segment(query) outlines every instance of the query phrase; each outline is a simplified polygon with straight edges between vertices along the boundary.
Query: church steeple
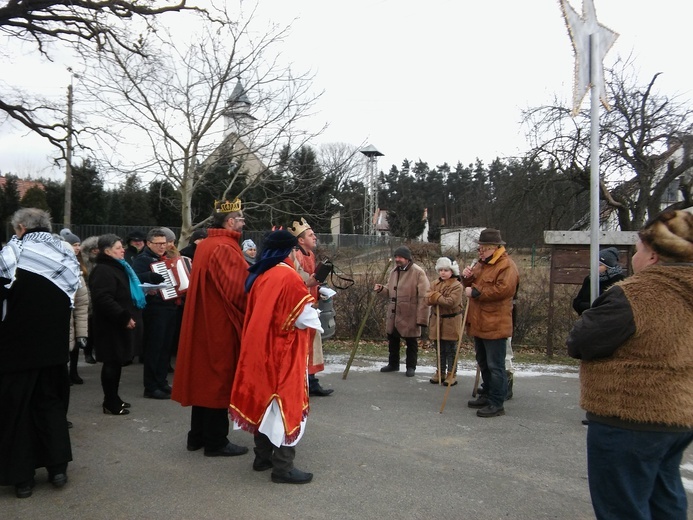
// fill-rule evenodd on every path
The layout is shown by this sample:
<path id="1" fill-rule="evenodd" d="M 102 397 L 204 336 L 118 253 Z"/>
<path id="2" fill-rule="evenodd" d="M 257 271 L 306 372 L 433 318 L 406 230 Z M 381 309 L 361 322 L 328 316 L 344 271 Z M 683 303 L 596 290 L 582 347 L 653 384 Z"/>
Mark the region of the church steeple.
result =
<path id="1" fill-rule="evenodd" d="M 248 97 L 245 89 L 240 79 L 239 79 L 227 101 L 224 111 L 225 133 L 225 137 L 231 133 L 235 133 L 239 135 L 243 135 L 253 129 L 255 118 L 250 112 L 252 105 Z"/>

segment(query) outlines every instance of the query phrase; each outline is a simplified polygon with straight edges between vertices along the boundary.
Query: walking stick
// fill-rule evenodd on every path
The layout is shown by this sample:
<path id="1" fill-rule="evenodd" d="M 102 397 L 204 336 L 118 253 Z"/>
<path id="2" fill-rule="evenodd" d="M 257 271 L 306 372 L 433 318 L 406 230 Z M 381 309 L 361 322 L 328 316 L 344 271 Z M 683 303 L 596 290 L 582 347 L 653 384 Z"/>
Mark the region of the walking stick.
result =
<path id="1" fill-rule="evenodd" d="M 463 316 L 461 331 L 460 332 L 455 356 L 453 365 L 453 369 L 456 369 L 459 355 L 464 335 L 465 326 L 468 312 L 469 308 L 469 299 L 467 299 L 465 309 Z M 441 406 L 440 413 L 442 414 L 445 407 L 448 396 L 452 385 L 448 385 L 446 389 L 443 401 Z"/>
<path id="2" fill-rule="evenodd" d="M 440 355 L 441 351 L 440 346 L 440 312 L 439 314 L 440 309 L 439 305 L 436 305 L 436 315 L 437 337 L 437 360 L 438 382 L 439 387 L 442 383 L 441 362 Z"/>
<path id="3" fill-rule="evenodd" d="M 355 338 L 350 357 L 343 373 L 342 378 L 344 380 L 346 379 L 357 350 L 361 335 L 365 327 L 365 323 L 368 318 L 374 302 L 377 292 L 372 291 L 371 297 L 367 305 L 365 313 Z M 389 259 L 380 277 L 380 282 L 386 281 L 384 279 L 389 269 L 392 260 Z M 383 285 L 382 282 L 378 285 Z"/>
<path id="4" fill-rule="evenodd" d="M 476 367 L 476 372 L 474 384 L 473 388 L 472 397 L 477 397 L 477 393 L 480 377 L 480 368 L 477 362 Z"/>

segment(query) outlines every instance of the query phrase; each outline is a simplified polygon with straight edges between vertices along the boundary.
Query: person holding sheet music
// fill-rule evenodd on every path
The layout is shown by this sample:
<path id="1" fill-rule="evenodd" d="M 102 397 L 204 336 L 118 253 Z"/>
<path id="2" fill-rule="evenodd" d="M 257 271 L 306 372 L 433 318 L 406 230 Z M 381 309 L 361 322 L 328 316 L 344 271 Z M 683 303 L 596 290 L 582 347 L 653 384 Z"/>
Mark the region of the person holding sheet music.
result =
<path id="1" fill-rule="evenodd" d="M 144 397 L 163 400 L 170 399 L 171 387 L 167 380 L 171 346 L 175 332 L 177 305 L 176 300 L 165 300 L 159 290 L 148 290 L 146 298 L 147 304 L 143 312 L 144 330 L 143 350 L 144 360 L 143 378 L 144 386 Z M 140 254 L 133 259 L 133 269 L 142 283 L 161 284 L 164 280 L 164 276 L 153 271 L 151 264 L 166 260 L 167 240 L 165 232 L 160 228 L 154 228 L 148 232 L 146 245 Z"/>

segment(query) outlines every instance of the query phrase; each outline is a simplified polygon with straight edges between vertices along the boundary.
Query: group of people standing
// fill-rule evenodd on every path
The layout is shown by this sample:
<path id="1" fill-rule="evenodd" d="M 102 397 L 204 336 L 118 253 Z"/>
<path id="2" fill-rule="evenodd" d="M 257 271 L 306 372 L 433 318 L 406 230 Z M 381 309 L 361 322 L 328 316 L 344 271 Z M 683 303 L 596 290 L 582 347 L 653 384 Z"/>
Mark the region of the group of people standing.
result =
<path id="1" fill-rule="evenodd" d="M 388 364 L 381 368 L 381 372 L 399 372 L 400 343 L 403 338 L 406 344 L 406 377 L 414 377 L 417 365 L 418 339 L 421 335 L 421 328 L 428 326 L 430 339 L 434 340 L 438 356 L 437 369 L 430 383 L 454 386 L 457 382 L 455 361 L 458 344 L 462 336 L 464 327 L 467 334 L 474 339 L 475 352 L 483 383 L 481 395 L 468 403 L 469 407 L 478 409 L 477 416 L 486 418 L 504 415 L 504 402 L 508 397 L 508 376 L 505 362 L 513 327 L 513 301 L 519 286 L 519 272 L 507 252 L 499 230 L 488 228 L 481 232 L 478 241 L 478 261 L 460 271 L 459 266 L 453 259 L 441 256 L 436 263 L 436 270 L 439 276 L 431 285 L 424 270 L 413 262 L 411 250 L 403 245 L 393 252 L 395 266 L 390 274 L 387 285 L 375 284 L 374 290 L 389 297 L 386 321 L 389 355 Z M 466 295 L 469 307 L 463 324 L 463 299 Z"/>

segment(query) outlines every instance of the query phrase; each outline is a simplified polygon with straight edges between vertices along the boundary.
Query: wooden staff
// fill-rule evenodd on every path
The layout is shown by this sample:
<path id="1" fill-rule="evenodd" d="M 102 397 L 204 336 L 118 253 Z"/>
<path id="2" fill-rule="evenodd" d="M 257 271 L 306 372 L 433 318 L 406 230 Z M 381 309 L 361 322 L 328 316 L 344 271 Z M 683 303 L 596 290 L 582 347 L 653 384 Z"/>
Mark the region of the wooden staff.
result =
<path id="1" fill-rule="evenodd" d="M 346 379 L 352 363 L 354 359 L 361 336 L 375 300 L 377 293 L 372 291 L 371 297 L 367 305 L 365 313 L 355 338 L 350 357 L 343 373 L 342 380 Z M 389 259 L 380 277 L 380 282 L 383 282 L 389 270 L 392 259 Z M 382 283 L 378 285 L 383 285 Z"/>
<path id="2" fill-rule="evenodd" d="M 439 387 L 442 383 L 441 361 L 440 357 L 441 353 L 440 342 L 440 309 L 439 305 L 436 305 L 436 314 L 437 336 L 437 359 L 438 381 Z"/>
<path id="3" fill-rule="evenodd" d="M 473 388 L 472 397 L 477 397 L 477 393 L 480 377 L 480 368 L 477 362 L 476 367 L 476 372 L 474 384 Z"/>
<path id="4" fill-rule="evenodd" d="M 462 324 L 459 336 L 458 343 L 454 360 L 453 366 L 453 370 L 455 370 L 457 366 L 459 354 L 461 347 L 463 339 L 467 316 L 469 308 L 469 299 L 467 299 L 465 310 L 463 315 Z M 438 412 L 442 414 L 449 394 L 450 389 L 452 385 L 448 385 L 446 389 L 443 401 L 441 407 L 440 412 Z"/>

